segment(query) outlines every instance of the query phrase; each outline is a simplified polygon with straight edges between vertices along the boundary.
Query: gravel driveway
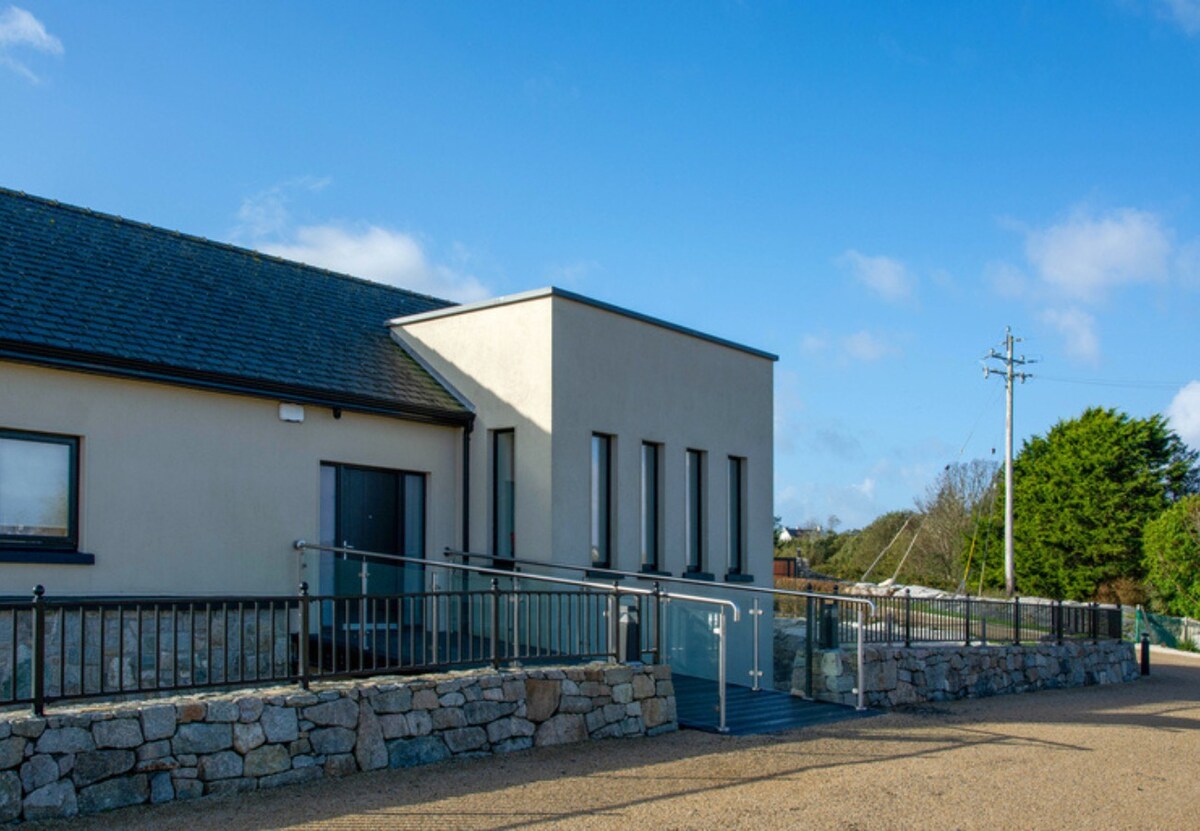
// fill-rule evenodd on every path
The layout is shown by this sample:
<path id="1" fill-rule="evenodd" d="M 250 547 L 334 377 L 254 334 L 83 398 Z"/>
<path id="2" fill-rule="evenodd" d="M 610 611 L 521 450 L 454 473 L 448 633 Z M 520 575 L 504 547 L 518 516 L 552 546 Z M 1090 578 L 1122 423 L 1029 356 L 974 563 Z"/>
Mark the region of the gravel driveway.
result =
<path id="1" fill-rule="evenodd" d="M 383 771 L 227 799 L 134 808 L 75 821 L 25 825 L 26 829 L 180 829 L 184 831 L 247 829 L 508 829 L 512 828 L 679 829 L 702 828 L 988 829 L 1075 828 L 1200 829 L 1200 657 L 1156 651 L 1152 676 L 1134 683 L 957 702 L 773 736 L 731 738 L 687 731 L 656 739 L 616 740 L 447 763 L 408 771 Z"/>

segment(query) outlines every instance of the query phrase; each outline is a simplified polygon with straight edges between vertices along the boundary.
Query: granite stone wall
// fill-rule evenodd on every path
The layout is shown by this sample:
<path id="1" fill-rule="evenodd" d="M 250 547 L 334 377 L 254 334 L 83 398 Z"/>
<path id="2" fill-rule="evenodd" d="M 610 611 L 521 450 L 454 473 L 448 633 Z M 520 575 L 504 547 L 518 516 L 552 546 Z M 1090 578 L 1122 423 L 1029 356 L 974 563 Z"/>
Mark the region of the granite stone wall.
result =
<path id="1" fill-rule="evenodd" d="M 1087 685 L 1128 682 L 1140 677 L 1133 644 L 1121 641 L 1016 644 L 1012 645 L 964 646 L 945 645 L 918 647 L 868 645 L 864 647 L 864 688 L 868 706 L 887 708 L 929 701 L 939 701 Z M 846 705 L 856 704 L 856 650 L 820 650 L 814 653 L 813 697 Z M 800 696 L 805 691 L 806 669 L 804 649 L 793 646 L 790 677 L 792 693 Z"/>
<path id="2" fill-rule="evenodd" d="M 475 756 L 592 739 L 659 734 L 677 729 L 674 692 L 669 666 L 592 665 L 557 669 L 463 672 L 417 678 L 375 678 L 364 681 L 314 684 L 309 692 L 292 687 L 108 705 L 60 708 L 52 715 L 32 718 L 23 711 L 0 714 L 0 821 L 31 820 L 91 813 L 142 803 L 158 803 L 293 784 L 369 770 L 426 764 L 458 756 Z"/>

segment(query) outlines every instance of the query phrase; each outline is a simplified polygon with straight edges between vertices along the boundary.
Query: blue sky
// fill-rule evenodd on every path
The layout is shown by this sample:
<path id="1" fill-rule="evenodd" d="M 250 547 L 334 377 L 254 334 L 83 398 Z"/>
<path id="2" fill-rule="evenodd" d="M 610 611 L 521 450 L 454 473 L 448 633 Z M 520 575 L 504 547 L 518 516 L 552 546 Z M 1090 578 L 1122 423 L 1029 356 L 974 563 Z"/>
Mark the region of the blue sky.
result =
<path id="1" fill-rule="evenodd" d="M 1003 453 L 1002 384 L 982 378 L 978 360 L 1013 326 L 1038 378 L 1017 389 L 1017 442 L 1095 404 L 1142 416 L 1161 411 L 1194 447 L 1200 438 L 1200 0 L 992 3 L 516 3 L 92 3 L 0 1 L 0 185 L 253 247 L 460 300 L 557 285 L 780 354 L 776 378 L 776 510 L 789 525 L 837 515 L 848 528 L 914 502 L 947 463 Z"/>

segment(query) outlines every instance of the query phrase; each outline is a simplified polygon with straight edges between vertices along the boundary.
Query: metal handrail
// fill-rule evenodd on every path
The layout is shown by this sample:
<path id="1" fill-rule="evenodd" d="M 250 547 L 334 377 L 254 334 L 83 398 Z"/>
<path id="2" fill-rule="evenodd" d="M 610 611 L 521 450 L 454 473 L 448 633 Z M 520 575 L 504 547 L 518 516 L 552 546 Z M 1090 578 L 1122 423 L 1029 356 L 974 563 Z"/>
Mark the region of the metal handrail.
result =
<path id="1" fill-rule="evenodd" d="M 856 596 L 762 587 L 735 583 L 718 584 L 712 581 L 639 572 L 632 572 L 602 567 L 585 567 L 515 558 L 501 557 L 489 554 L 468 552 L 447 548 L 443 551 L 445 556 L 474 557 L 514 564 L 589 573 L 602 573 L 638 579 L 709 586 L 719 585 L 726 590 L 830 600 L 856 606 L 856 710 L 865 710 L 865 690 L 862 682 L 864 670 L 864 610 L 868 610 L 873 617 L 877 605 L 870 599 Z M 760 677 L 758 647 L 760 617 L 762 613 L 755 598 L 751 614 L 753 618 L 755 644 L 751 674 L 753 679 L 752 689 L 758 690 Z M 505 570 L 508 575 L 514 572 Z M 734 622 L 739 622 L 735 615 Z"/>
<path id="2" fill-rule="evenodd" d="M 734 623 L 741 620 L 740 608 L 736 602 L 725 598 L 717 598 L 620 586 L 615 583 L 611 584 L 576 580 L 498 569 L 442 562 L 381 552 L 372 552 L 352 548 L 310 543 L 298 538 L 292 545 L 295 551 L 328 551 L 350 557 L 398 562 L 513 579 L 520 578 L 539 582 L 573 586 L 610 592 L 617 596 L 623 594 L 700 603 L 719 607 L 720 618 L 718 649 L 719 732 L 727 732 L 726 717 L 726 609 L 731 610 Z M 661 642 L 655 647 L 661 649 Z"/>

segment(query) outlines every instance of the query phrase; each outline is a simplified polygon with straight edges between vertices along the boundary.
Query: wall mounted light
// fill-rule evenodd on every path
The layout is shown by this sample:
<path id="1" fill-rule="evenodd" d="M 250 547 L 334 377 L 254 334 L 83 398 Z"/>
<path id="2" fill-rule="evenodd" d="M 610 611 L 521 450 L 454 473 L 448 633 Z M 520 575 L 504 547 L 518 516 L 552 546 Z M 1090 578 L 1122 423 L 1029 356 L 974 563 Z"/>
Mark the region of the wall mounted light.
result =
<path id="1" fill-rule="evenodd" d="M 279 403 L 279 420 L 292 423 L 303 423 L 305 415 L 304 406 L 297 404 Z"/>

